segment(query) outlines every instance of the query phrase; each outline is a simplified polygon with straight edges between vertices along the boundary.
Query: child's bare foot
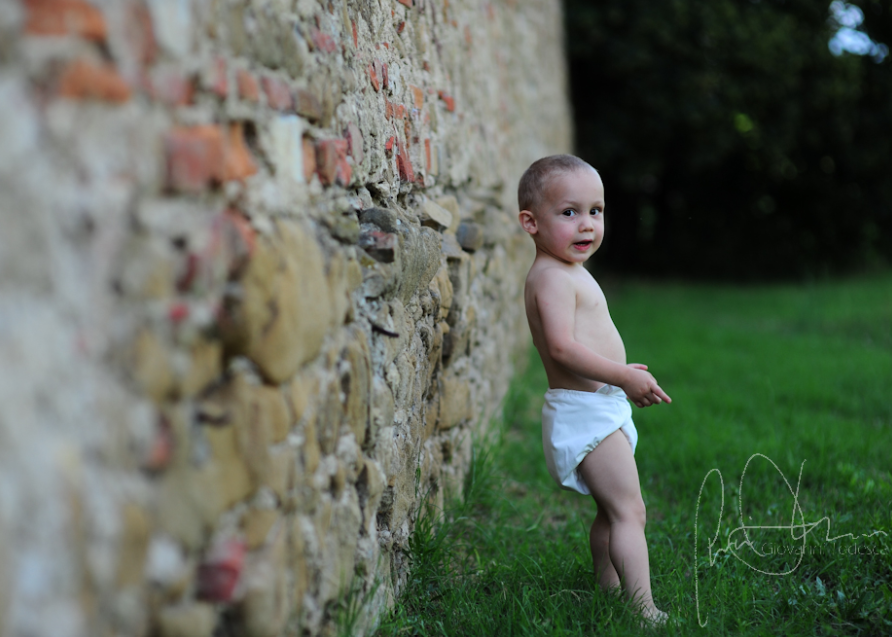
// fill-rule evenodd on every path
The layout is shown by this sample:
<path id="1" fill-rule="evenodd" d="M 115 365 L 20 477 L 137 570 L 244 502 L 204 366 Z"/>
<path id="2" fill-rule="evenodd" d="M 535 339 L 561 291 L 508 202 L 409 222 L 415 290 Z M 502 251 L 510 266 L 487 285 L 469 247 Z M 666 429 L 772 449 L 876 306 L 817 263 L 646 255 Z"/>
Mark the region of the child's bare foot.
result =
<path id="1" fill-rule="evenodd" d="M 665 612 L 658 609 L 655 606 L 650 608 L 642 608 L 641 614 L 643 621 L 643 625 L 647 627 L 654 627 L 661 626 L 668 621 L 668 614 Z"/>

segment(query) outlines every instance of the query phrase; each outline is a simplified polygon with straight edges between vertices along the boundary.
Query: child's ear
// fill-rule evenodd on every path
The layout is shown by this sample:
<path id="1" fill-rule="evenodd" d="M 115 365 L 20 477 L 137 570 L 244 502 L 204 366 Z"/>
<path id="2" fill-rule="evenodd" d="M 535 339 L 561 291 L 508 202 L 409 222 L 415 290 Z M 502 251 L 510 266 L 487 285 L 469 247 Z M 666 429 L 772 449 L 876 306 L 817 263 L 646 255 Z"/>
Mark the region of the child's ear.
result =
<path id="1" fill-rule="evenodd" d="M 537 233 L 537 224 L 536 219 L 532 212 L 525 210 L 521 210 L 518 216 L 519 221 L 521 226 L 528 234 L 533 235 Z"/>

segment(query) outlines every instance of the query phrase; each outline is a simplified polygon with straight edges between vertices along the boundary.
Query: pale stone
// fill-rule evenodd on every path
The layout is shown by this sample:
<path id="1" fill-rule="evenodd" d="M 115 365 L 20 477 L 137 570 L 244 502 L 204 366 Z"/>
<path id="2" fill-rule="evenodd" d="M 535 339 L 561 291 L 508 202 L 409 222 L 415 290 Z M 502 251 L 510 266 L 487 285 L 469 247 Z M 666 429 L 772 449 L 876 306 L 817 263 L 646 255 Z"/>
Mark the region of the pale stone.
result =
<path id="1" fill-rule="evenodd" d="M 119 587 L 131 586 L 142 582 L 149 542 L 150 529 L 148 516 L 142 508 L 129 502 L 122 507 L 122 525 L 121 536 L 118 551 L 118 563 L 116 583 Z"/>
<path id="2" fill-rule="evenodd" d="M 429 200 L 425 200 L 420 209 L 420 216 L 422 224 L 430 227 L 436 230 L 442 230 L 449 229 L 452 224 L 453 216 L 451 212 L 433 201 Z"/>
<path id="3" fill-rule="evenodd" d="M 277 175 L 294 184 L 301 184 L 305 183 L 303 156 L 303 143 L 304 125 L 303 120 L 295 115 L 284 115 L 273 118 L 270 122 L 267 135 L 263 138 L 267 148 L 267 152 L 276 170 Z"/>
<path id="4" fill-rule="evenodd" d="M 156 39 L 165 50 L 175 57 L 184 58 L 190 54 L 192 49 L 192 3 L 188 0 L 149 0 L 148 5 L 151 15 Z"/>
<path id="5" fill-rule="evenodd" d="M 222 347 L 220 343 L 203 339 L 199 339 L 191 348 L 189 366 L 188 370 L 180 382 L 180 395 L 186 397 L 193 396 L 204 389 L 220 375 L 222 367 Z"/>
<path id="6" fill-rule="evenodd" d="M 353 338 L 343 350 L 343 370 L 341 374 L 341 389 L 344 396 L 344 421 L 353 432 L 356 439 L 360 444 L 364 444 L 368 435 L 371 382 L 371 365 L 369 347 L 364 333 L 356 330 Z"/>
<path id="7" fill-rule="evenodd" d="M 280 383 L 290 378 L 301 364 L 316 356 L 321 349 L 322 341 L 331 324 L 331 300 L 323 266 L 324 260 L 318 245 L 302 226 L 281 220 L 277 225 L 280 235 L 275 241 L 259 241 L 257 252 L 250 262 L 244 281 L 244 314 L 248 339 L 247 353 L 271 382 Z"/>
<path id="8" fill-rule="evenodd" d="M 268 475 L 267 484 L 273 491 L 277 497 L 280 503 L 284 503 L 294 483 L 295 460 L 293 451 L 288 447 L 271 450 L 269 453 L 269 459 L 270 465 Z"/>
<path id="9" fill-rule="evenodd" d="M 435 200 L 436 203 L 443 208 L 451 213 L 451 222 L 448 228 L 448 231 L 453 233 L 456 231 L 461 220 L 459 205 L 457 200 L 454 196 L 450 195 Z"/>
<path id="10" fill-rule="evenodd" d="M 249 550 L 254 550 L 262 546 L 266 541 L 270 531 L 275 523 L 281 519 L 281 515 L 276 509 L 261 509 L 252 507 L 247 510 L 241 520 L 241 527 L 243 531 L 246 545 Z"/>
<path id="11" fill-rule="evenodd" d="M 245 571 L 245 596 L 240 605 L 240 629 L 238 634 L 248 637 L 275 637 L 281 634 L 291 608 L 290 599 L 285 572 L 287 537 L 284 528 L 279 526 L 269 548 L 250 561 Z"/>
<path id="12" fill-rule="evenodd" d="M 462 423 L 470 417 L 470 388 L 467 380 L 457 377 L 447 375 L 440 379 L 440 400 L 439 429 L 447 429 Z"/>
<path id="13" fill-rule="evenodd" d="M 216 610 L 212 605 L 198 602 L 193 602 L 175 606 L 164 607 L 158 615 L 158 629 L 160 637 L 211 637 L 216 625 Z"/>
<path id="14" fill-rule="evenodd" d="M 175 382 L 171 352 L 161 341 L 158 335 L 144 328 L 139 332 L 133 344 L 132 361 L 132 373 L 143 392 L 153 400 L 160 403 L 169 397 L 173 391 Z"/>

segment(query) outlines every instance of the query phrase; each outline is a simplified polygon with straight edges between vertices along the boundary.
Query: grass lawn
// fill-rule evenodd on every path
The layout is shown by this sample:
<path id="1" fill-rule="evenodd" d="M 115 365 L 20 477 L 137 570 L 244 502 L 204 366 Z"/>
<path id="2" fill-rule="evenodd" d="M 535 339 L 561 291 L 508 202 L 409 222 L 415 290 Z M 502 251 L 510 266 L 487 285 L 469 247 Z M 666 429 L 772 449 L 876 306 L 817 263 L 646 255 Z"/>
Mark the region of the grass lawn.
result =
<path id="1" fill-rule="evenodd" d="M 647 533 L 655 601 L 676 620 L 651 635 L 892 635 L 892 279 L 887 276 L 811 285 L 740 288 L 675 284 L 618 282 L 605 286 L 614 320 L 625 341 L 630 362 L 645 362 L 675 402 L 633 412 L 640 437 L 636 455 L 648 517 Z M 547 382 L 534 349 L 525 372 L 516 378 L 505 406 L 505 424 L 492 441 L 477 445 L 478 455 L 466 485 L 465 502 L 450 504 L 443 523 L 433 524 L 431 513 L 420 517 L 413 543 L 413 569 L 405 595 L 379 628 L 377 635 L 641 635 L 634 615 L 620 597 L 600 593 L 594 580 L 586 534 L 596 511 L 593 499 L 558 489 L 547 475 L 541 449 L 540 410 Z M 749 546 L 741 525 L 781 527 L 749 530 Z"/>

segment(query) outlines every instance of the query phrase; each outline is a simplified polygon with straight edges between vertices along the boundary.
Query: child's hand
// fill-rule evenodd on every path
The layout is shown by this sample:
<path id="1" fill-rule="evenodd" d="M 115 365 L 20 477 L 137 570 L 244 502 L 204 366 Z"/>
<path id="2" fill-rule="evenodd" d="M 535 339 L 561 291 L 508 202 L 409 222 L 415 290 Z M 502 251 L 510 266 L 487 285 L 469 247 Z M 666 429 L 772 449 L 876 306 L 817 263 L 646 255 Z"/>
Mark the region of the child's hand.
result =
<path id="1" fill-rule="evenodd" d="M 671 398 L 661 389 L 653 376 L 647 371 L 647 366 L 642 364 L 628 364 L 629 372 L 627 382 L 621 386 L 629 399 L 638 407 L 646 407 L 664 402 L 671 403 Z"/>

